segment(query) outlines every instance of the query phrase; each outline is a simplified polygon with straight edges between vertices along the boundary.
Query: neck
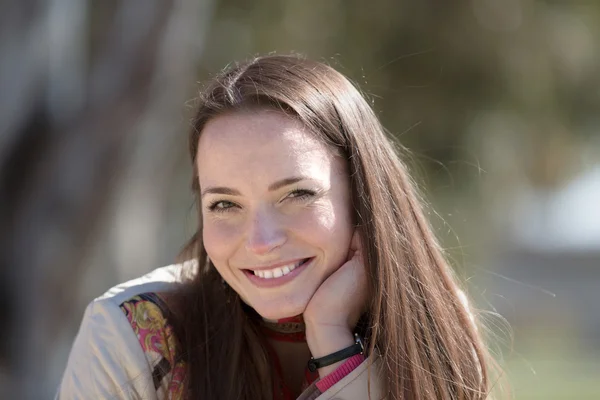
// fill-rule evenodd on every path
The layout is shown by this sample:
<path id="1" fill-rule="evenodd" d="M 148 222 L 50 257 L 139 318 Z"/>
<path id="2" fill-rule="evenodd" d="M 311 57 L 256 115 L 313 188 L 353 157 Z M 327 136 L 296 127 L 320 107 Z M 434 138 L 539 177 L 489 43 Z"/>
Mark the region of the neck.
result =
<path id="1" fill-rule="evenodd" d="M 275 352 L 280 364 L 283 380 L 290 389 L 295 398 L 300 395 L 302 384 L 305 378 L 305 374 L 306 366 L 311 356 L 309 348 L 306 342 L 295 342 L 285 341 L 269 338 L 269 343 Z"/>
<path id="2" fill-rule="evenodd" d="M 306 365 L 310 358 L 310 351 L 306 341 L 305 326 L 302 316 L 297 316 L 273 321 L 262 318 L 262 329 L 270 345 L 276 356 L 281 377 L 295 399 L 300 394 L 305 377 Z"/>
<path id="3" fill-rule="evenodd" d="M 275 321 L 264 319 L 262 321 L 263 332 L 265 333 L 268 338 L 286 342 L 306 342 L 305 325 L 301 315 L 296 317 L 286 318 Z"/>

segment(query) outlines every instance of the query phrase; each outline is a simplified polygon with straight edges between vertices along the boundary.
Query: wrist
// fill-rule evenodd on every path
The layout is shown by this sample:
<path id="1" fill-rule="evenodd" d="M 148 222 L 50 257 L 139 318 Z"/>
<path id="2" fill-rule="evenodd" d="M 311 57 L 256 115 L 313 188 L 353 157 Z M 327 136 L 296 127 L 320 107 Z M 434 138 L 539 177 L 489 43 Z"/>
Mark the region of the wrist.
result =
<path id="1" fill-rule="evenodd" d="M 348 327 L 331 325 L 317 325 L 311 324 L 305 321 L 306 325 L 306 337 L 309 348 L 313 358 L 320 358 L 336 352 L 352 345 L 355 343 L 354 335 Z M 339 362 L 319 369 L 319 375 L 323 377 L 334 371 L 338 366 L 342 364 L 343 360 Z"/>
<path id="2" fill-rule="evenodd" d="M 314 358 L 319 358 L 337 351 L 354 344 L 354 336 L 350 329 L 345 327 L 331 326 L 317 326 L 306 324 L 306 337 L 308 345 Z"/>

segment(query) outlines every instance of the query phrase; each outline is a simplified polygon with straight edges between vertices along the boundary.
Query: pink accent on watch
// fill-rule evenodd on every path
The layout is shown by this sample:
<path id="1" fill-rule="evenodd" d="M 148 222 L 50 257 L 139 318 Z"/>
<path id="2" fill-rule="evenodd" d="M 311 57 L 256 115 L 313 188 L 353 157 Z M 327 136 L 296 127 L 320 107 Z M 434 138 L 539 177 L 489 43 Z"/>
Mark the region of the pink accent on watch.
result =
<path id="1" fill-rule="evenodd" d="M 326 376 L 315 383 L 320 392 L 323 393 L 336 383 L 342 379 L 351 372 L 362 363 L 365 359 L 364 355 L 358 354 L 351 357 L 346 360 L 335 370 Z"/>

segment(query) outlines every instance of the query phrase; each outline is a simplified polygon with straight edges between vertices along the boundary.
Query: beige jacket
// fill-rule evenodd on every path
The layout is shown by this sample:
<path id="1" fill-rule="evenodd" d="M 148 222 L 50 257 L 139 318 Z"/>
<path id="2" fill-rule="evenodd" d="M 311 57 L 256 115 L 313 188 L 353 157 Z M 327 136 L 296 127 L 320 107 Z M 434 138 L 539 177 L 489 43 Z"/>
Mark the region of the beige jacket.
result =
<path id="1" fill-rule="evenodd" d="M 163 388 L 155 389 L 152 376 L 152 367 L 125 315 L 120 308 L 120 304 L 139 294 L 151 292 L 162 292 L 171 289 L 180 279 L 181 272 L 189 268 L 194 268 L 193 264 L 177 264 L 158 269 L 140 278 L 119 285 L 111 289 L 88 305 L 78 334 L 73 345 L 63 377 L 56 396 L 56 400 L 93 399 L 128 399 L 161 400 L 166 398 Z M 382 399 L 382 387 L 379 377 L 377 360 L 368 368 L 371 360 L 367 360 L 321 395 L 312 384 L 297 400 L 369 400 L 368 389 L 369 374 L 370 380 L 371 399 Z"/>

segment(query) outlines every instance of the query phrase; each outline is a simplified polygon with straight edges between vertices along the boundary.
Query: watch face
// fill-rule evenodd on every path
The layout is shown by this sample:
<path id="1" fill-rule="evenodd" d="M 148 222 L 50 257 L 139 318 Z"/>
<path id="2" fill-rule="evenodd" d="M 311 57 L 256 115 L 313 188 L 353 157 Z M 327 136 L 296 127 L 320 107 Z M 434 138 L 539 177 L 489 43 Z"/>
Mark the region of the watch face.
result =
<path id="1" fill-rule="evenodd" d="M 355 334 L 355 344 L 359 344 L 361 349 L 360 353 L 362 354 L 364 350 L 364 345 L 361 337 L 356 333 Z"/>

